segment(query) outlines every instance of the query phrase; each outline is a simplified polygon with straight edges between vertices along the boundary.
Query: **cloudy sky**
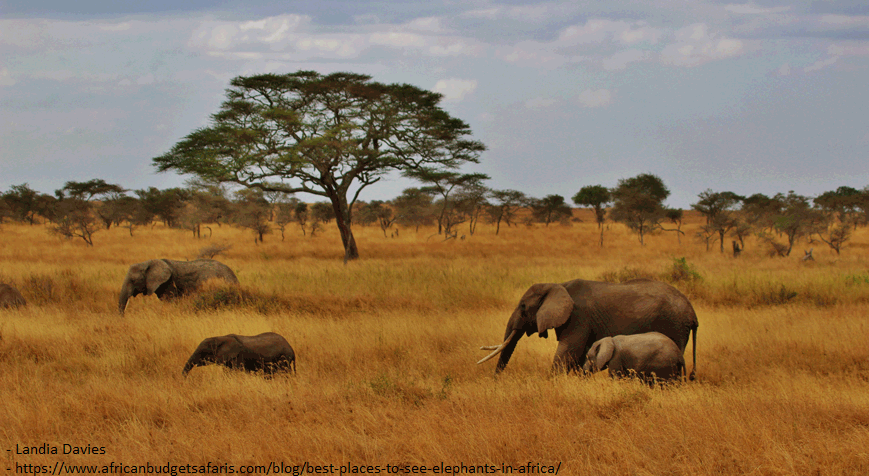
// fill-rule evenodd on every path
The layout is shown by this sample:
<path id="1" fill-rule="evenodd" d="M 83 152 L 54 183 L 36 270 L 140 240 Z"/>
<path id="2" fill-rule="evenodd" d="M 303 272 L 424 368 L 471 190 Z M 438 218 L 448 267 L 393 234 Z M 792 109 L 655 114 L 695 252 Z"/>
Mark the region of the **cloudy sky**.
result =
<path id="1" fill-rule="evenodd" d="M 156 174 L 151 162 L 216 112 L 231 77 L 269 72 L 348 71 L 372 75 L 376 81 L 409 83 L 444 94 L 444 108 L 470 124 L 475 137 L 488 147 L 479 165 L 466 170 L 489 173 L 491 188 L 519 190 L 536 197 L 556 193 L 569 198 L 584 185 L 614 186 L 618 180 L 647 172 L 661 176 L 672 192 L 669 206 L 688 207 L 705 188 L 744 194 L 788 192 L 815 195 L 845 185 L 861 189 L 869 184 L 869 1 L 760 0 L 750 4 L 711 0 L 634 0 L 603 2 L 575 2 L 416 0 L 229 1 L 213 0 L 119 2 L 110 0 L 0 0 L 0 192 L 25 182 L 49 194 L 69 180 L 101 179 L 130 188 L 182 186 L 185 178 L 172 173 Z M 391 199 L 413 183 L 397 179 L 367 189 L 360 199 Z"/>

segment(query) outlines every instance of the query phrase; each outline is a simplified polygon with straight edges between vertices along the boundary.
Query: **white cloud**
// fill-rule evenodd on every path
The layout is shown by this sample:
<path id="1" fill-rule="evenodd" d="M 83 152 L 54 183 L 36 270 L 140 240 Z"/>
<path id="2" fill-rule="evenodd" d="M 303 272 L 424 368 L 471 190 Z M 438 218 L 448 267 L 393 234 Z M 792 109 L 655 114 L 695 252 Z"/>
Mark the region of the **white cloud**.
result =
<path id="1" fill-rule="evenodd" d="M 807 73 L 820 70 L 832 65 L 838 61 L 839 57 L 840 56 L 836 55 L 823 60 L 820 60 L 807 67 L 802 70 Z"/>
<path id="2" fill-rule="evenodd" d="M 544 109 L 549 107 L 555 104 L 556 100 L 552 98 L 537 97 L 537 98 L 530 99 L 524 102 L 524 106 L 528 109 Z"/>
<path id="3" fill-rule="evenodd" d="M 829 57 L 825 59 L 819 60 L 803 69 L 804 72 L 811 72 L 823 69 L 836 63 L 841 58 L 847 56 L 869 56 L 869 44 L 862 42 L 846 42 L 844 43 L 835 43 L 828 46 L 827 51 Z"/>
<path id="4" fill-rule="evenodd" d="M 650 27 L 644 22 L 637 22 L 615 21 L 604 19 L 590 19 L 585 24 L 569 26 L 559 33 L 558 45 L 572 45 L 596 43 L 601 43 L 608 40 L 626 44 L 635 44 L 640 42 L 657 43 L 662 34 L 662 30 Z"/>
<path id="5" fill-rule="evenodd" d="M 726 10 L 732 13 L 747 15 L 761 14 L 778 13 L 789 11 L 791 7 L 790 6 L 765 8 L 748 3 L 746 4 L 729 4 L 724 7 Z"/>
<path id="6" fill-rule="evenodd" d="M 96 26 L 101 29 L 107 31 L 125 31 L 130 30 L 131 26 L 132 26 L 130 22 L 123 22 L 119 23 L 100 23 Z"/>
<path id="7" fill-rule="evenodd" d="M 711 61 L 729 58 L 741 55 L 745 50 L 745 45 L 740 40 L 723 37 L 709 33 L 707 25 L 698 23 L 677 30 L 674 35 L 675 42 L 668 45 L 661 51 L 661 59 L 663 63 L 679 66 L 696 66 Z"/>
<path id="8" fill-rule="evenodd" d="M 407 29 L 435 33 L 444 31 L 439 18 L 435 17 L 425 17 L 412 20 L 406 24 Z"/>
<path id="9" fill-rule="evenodd" d="M 577 100 L 582 107 L 592 108 L 601 107 L 610 104 L 612 101 L 612 92 L 607 89 L 600 89 L 594 90 L 588 89 L 583 91 L 577 96 Z"/>
<path id="10" fill-rule="evenodd" d="M 819 20 L 820 23 L 826 26 L 840 26 L 847 27 L 862 26 L 864 27 L 869 26 L 869 16 L 858 16 L 836 15 L 822 15 Z"/>
<path id="11" fill-rule="evenodd" d="M 433 91 L 443 94 L 446 101 L 455 102 L 460 101 L 467 95 L 473 92 L 477 86 L 477 80 L 467 80 L 455 78 L 438 80 L 433 89 Z"/>
<path id="12" fill-rule="evenodd" d="M 787 63 L 785 63 L 778 68 L 777 72 L 779 76 L 786 76 L 790 75 L 791 71 L 791 66 Z"/>
<path id="13" fill-rule="evenodd" d="M 153 74 L 149 73 L 149 74 L 140 77 L 136 80 L 136 84 L 139 85 L 149 85 L 154 83 L 155 79 Z"/>
<path id="14" fill-rule="evenodd" d="M 0 86 L 11 86 L 16 84 L 16 80 L 10 75 L 7 68 L 2 68 L 0 71 Z"/>
<path id="15" fill-rule="evenodd" d="M 624 70 L 630 62 L 634 62 L 647 60 L 651 58 L 651 54 L 647 51 L 635 49 L 619 51 L 610 57 L 603 59 L 602 64 L 604 69 L 609 71 L 620 70 Z"/>
<path id="16" fill-rule="evenodd" d="M 427 45 L 424 37 L 415 33 L 399 32 L 378 32 L 370 35 L 369 40 L 371 44 L 391 47 L 396 48 L 421 48 Z"/>

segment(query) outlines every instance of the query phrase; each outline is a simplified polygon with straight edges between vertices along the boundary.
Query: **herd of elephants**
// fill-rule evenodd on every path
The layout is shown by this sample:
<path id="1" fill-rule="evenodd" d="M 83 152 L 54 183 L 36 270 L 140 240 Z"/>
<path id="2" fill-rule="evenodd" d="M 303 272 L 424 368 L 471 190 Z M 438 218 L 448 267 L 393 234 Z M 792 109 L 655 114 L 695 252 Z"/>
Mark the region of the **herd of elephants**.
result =
<path id="1" fill-rule="evenodd" d="M 493 351 L 478 364 L 499 356 L 495 372 L 500 373 L 507 364 L 523 334 L 547 337 L 549 330 L 554 330 L 558 343 L 553 364 L 553 371 L 577 371 L 592 372 L 607 369 L 612 377 L 635 376 L 653 385 L 656 381 L 684 379 L 686 370 L 683 354 L 693 331 L 693 366 L 689 379 L 694 380 L 696 369 L 696 338 L 698 322 L 693 306 L 681 292 L 666 283 L 645 279 L 637 279 L 621 283 L 598 282 L 577 279 L 563 283 L 540 283 L 532 285 L 521 298 L 510 318 L 501 344 L 480 348 Z M 130 266 L 119 295 L 118 310 L 122 315 L 131 296 L 154 294 L 162 300 L 190 293 L 210 279 L 220 279 L 238 285 L 236 274 L 225 264 L 209 259 L 186 261 L 155 259 Z M 234 369 L 262 372 L 269 375 L 277 371 L 295 371 L 295 353 L 285 338 L 272 332 L 252 336 L 230 335 L 205 338 L 182 367 L 184 375 L 197 366 L 215 363 Z M 22 306 L 27 303 L 18 290 L 8 284 L 0 284 L 0 308 Z"/>

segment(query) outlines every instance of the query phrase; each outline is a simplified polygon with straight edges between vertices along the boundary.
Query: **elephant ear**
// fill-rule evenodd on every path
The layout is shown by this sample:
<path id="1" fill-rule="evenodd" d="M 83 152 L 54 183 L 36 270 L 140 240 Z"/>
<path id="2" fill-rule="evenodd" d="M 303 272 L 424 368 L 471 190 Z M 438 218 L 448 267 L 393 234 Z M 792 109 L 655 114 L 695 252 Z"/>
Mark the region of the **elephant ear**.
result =
<path id="1" fill-rule="evenodd" d="M 604 370 L 612 358 L 614 351 L 614 342 L 611 337 L 607 337 L 596 343 L 598 350 L 596 354 L 594 363 L 597 370 Z"/>
<path id="2" fill-rule="evenodd" d="M 146 287 L 148 295 L 152 294 L 171 277 L 171 270 L 168 264 L 161 260 L 152 260 L 149 265 L 145 275 L 146 281 Z"/>
<path id="3" fill-rule="evenodd" d="M 536 315 L 538 330 L 538 334 L 543 334 L 549 329 L 557 328 L 566 323 L 570 316 L 575 304 L 565 287 L 559 284 L 547 284 L 545 290 L 545 295 Z"/>

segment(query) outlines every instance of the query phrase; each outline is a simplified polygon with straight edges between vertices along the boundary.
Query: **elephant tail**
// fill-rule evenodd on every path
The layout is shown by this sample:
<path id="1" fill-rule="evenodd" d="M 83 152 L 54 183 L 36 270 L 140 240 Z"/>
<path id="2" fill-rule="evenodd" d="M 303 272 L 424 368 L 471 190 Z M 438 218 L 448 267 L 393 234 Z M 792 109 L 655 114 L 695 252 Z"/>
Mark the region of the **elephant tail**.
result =
<path id="1" fill-rule="evenodd" d="M 692 339 L 693 347 L 692 351 L 693 355 L 693 364 L 692 371 L 688 379 L 692 381 L 696 379 L 696 355 L 697 333 L 697 324 L 695 323 L 692 329 Z"/>

